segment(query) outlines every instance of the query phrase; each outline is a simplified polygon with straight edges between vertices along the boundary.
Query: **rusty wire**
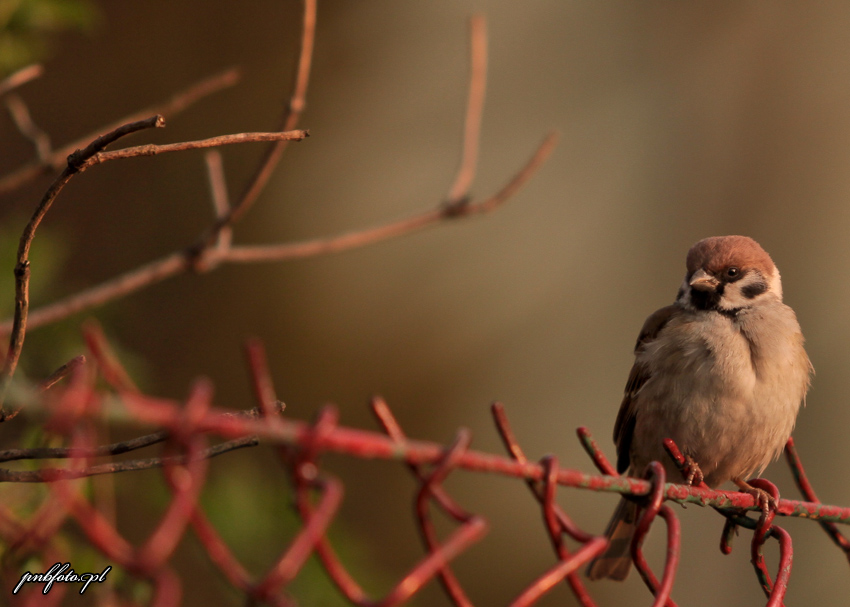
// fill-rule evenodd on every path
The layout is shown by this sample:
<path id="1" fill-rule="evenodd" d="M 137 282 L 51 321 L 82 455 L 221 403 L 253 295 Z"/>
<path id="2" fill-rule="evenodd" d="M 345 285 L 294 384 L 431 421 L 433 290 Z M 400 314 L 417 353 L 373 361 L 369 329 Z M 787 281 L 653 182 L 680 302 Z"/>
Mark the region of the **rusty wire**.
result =
<path id="1" fill-rule="evenodd" d="M 262 346 L 256 340 L 246 348 L 258 406 L 252 415 L 213 408 L 211 384 L 198 381 L 184 403 L 140 394 L 94 324 L 85 329 L 91 364 L 76 364 L 65 386 L 53 388 L 57 396 L 45 401 L 49 416 L 46 427 L 69 444 L 65 451 L 9 450 L 4 459 L 65 459 L 62 468 L 41 467 L 29 481 L 46 481 L 49 494 L 37 509 L 25 516 L 0 503 L 0 542 L 6 554 L 1 572 L 8 581 L 20 577 L 12 566 L 16 555 L 39 554 L 52 562 L 63 559 L 55 534 L 72 520 L 81 529 L 88 544 L 125 573 L 152 586 L 151 606 L 180 606 L 183 586 L 170 563 L 176 549 L 191 530 L 220 574 L 250 601 L 279 606 L 296 604 L 286 589 L 315 553 L 333 582 L 353 606 L 401 606 L 436 577 L 454 606 L 473 606 L 450 562 L 487 534 L 487 523 L 481 516 L 466 511 L 447 491 L 443 482 L 456 469 L 499 473 L 524 479 L 541 507 L 544 528 L 554 548 L 555 563 L 530 583 L 509 605 L 513 607 L 531 606 L 559 583 L 566 582 L 582 606 L 596 606 L 578 571 L 607 547 L 606 538 L 579 528 L 555 501 L 558 486 L 618 492 L 636 499 L 642 508 L 631 550 L 636 567 L 654 597 L 654 606 L 675 606 L 671 596 L 680 550 L 679 520 L 664 502 L 702 500 L 730 518 L 726 524 L 752 527 L 751 560 L 770 607 L 782 605 L 791 572 L 792 544 L 790 534 L 773 523 L 776 516 L 806 513 L 843 539 L 833 523 L 850 523 L 850 509 L 779 499 L 775 486 L 762 478 L 750 482 L 776 498 L 776 508 L 763 512 L 752 495 L 667 483 L 663 465 L 653 461 L 642 479 L 620 479 L 585 427 L 578 430 L 579 438 L 602 474 L 591 475 L 560 467 L 556 457 L 546 457 L 538 464 L 529 461 L 515 438 L 502 405 L 493 404 L 494 420 L 511 459 L 469 450 L 470 434 L 462 429 L 449 446 L 408 439 L 384 400 L 375 399 L 371 405 L 384 433 L 339 426 L 335 407 L 326 407 L 312 424 L 284 417 L 273 387 Z M 329 450 L 357 457 L 393 458 L 408 467 L 418 484 L 414 512 L 424 543 L 424 556 L 382 597 L 371 597 L 352 575 L 326 535 L 342 501 L 343 482 L 321 469 L 320 456 Z M 267 572 L 250 572 L 235 556 L 198 503 L 210 461 L 209 447 L 218 437 L 226 442 L 260 438 L 279 454 L 293 484 L 293 498 L 303 524 Z M 162 456 L 152 460 L 161 471 L 173 495 L 155 530 L 142 543 L 131 544 L 71 479 L 109 471 L 103 464 L 92 465 L 93 457 L 130 451 L 159 442 L 163 447 Z M 97 447 L 93 425 L 102 415 L 101 405 L 117 395 L 130 418 L 159 426 L 160 432 L 126 442 Z M 648 565 L 640 549 L 650 527 L 660 516 L 667 526 L 667 550 L 660 580 Z M 54 605 L 62 593 L 42 594 L 38 588 L 29 588 L 13 598 L 23 605 Z M 429 512 L 434 507 L 448 515 L 458 525 L 447 538 L 439 539 Z M 773 537 L 779 544 L 779 568 L 774 576 L 768 571 L 763 554 L 764 543 Z M 799 457 L 789 442 L 789 461 L 798 478 L 807 479 Z M 667 442 L 671 456 L 686 474 L 688 463 L 673 443 Z M 0 480 L 16 482 L 12 471 L 0 468 Z M 762 512 L 758 520 L 742 516 L 747 509 Z M 806 496 L 815 494 L 806 480 Z M 109 387 L 98 389 L 98 377 Z"/>

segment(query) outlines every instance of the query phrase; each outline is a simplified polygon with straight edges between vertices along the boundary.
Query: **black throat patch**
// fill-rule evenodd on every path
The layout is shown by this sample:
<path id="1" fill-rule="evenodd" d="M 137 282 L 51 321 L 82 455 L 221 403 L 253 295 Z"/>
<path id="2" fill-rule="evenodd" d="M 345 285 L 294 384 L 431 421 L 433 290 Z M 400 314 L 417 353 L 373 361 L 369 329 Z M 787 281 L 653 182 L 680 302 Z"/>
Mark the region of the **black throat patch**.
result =
<path id="1" fill-rule="evenodd" d="M 715 290 L 703 291 L 692 288 L 690 290 L 690 301 L 694 308 L 700 310 L 719 310 L 718 306 L 724 292 L 724 286 L 721 282 Z"/>
<path id="2" fill-rule="evenodd" d="M 724 286 L 722 283 L 713 291 L 699 291 L 695 289 L 690 289 L 690 301 L 694 308 L 699 310 L 714 311 L 732 320 L 736 320 L 738 313 L 744 308 L 739 308 L 727 309 L 719 307 L 719 304 L 724 292 Z"/>

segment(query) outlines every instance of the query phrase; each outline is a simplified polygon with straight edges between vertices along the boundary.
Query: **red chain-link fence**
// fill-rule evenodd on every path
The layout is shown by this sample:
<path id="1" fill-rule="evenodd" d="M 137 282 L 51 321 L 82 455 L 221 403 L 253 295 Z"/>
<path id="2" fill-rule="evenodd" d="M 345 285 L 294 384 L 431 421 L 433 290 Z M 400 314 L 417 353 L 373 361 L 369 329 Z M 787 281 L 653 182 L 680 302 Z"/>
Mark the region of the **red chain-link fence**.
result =
<path id="1" fill-rule="evenodd" d="M 487 520 L 459 506 L 442 483 L 456 469 L 523 478 L 539 504 L 555 554 L 553 564 L 508 604 L 512 607 L 532 605 L 556 585 L 565 581 L 583 606 L 595 605 L 579 570 L 606 547 L 607 539 L 579 528 L 555 500 L 558 486 L 630 494 L 643 506 L 631 553 L 638 571 L 655 598 L 654 605 L 676 605 L 670 598 L 680 554 L 679 522 L 666 501 L 709 505 L 726 517 L 723 550 L 732 551 L 728 539 L 739 525 L 753 530 L 750 548 L 754 570 L 771 606 L 781 605 L 791 573 L 792 542 L 789 534 L 773 522 L 776 515 L 803 517 L 818 521 L 850 560 L 850 542 L 837 531 L 835 523 L 850 523 L 850 509 L 820 504 L 807 480 L 792 440 L 785 449 L 800 488 L 809 501 L 782 500 L 755 520 L 744 515 L 747 510 L 761 510 L 751 495 L 666 482 L 664 467 L 653 461 L 642 480 L 618 476 L 585 427 L 577 434 L 601 475 L 560 467 L 555 457 L 529 462 L 513 435 L 503 406 L 493 404 L 494 421 L 510 457 L 469 450 L 470 434 L 461 429 L 450 446 L 407 438 L 385 402 L 376 398 L 371 406 L 383 432 L 339 426 L 335 408 L 326 407 L 313 423 L 287 418 L 272 386 L 262 347 L 256 341 L 247 347 L 258 406 L 249 411 L 230 411 L 212 408 L 210 383 L 198 382 L 184 403 L 140 394 L 111 353 L 97 326 L 91 324 L 85 332 L 93 365 L 78 361 L 67 368 L 68 385 L 43 399 L 49 432 L 64 437 L 69 447 L 8 449 L 0 452 L 0 461 L 63 460 L 65 465 L 24 470 L 0 469 L 0 481 L 8 483 L 45 483 L 49 492 L 39 507 L 25 518 L 0 503 L 0 533 L 6 557 L 3 561 L 4 591 L 22 605 L 58 605 L 70 585 L 57 583 L 45 594 L 37 578 L 26 578 L 14 556 L 40 555 L 42 563 L 64 563 L 68 559 L 54 534 L 72 520 L 111 565 L 153 586 L 152 606 L 180 605 L 182 584 L 169 562 L 186 534 L 194 533 L 221 576 L 253 601 L 276 605 L 293 605 L 286 588 L 297 576 L 314 552 L 339 590 L 354 605 L 401 605 L 436 577 L 455 606 L 472 605 L 450 562 L 487 533 Z M 330 451 L 360 458 L 395 460 L 406 466 L 419 484 L 414 510 L 426 550 L 421 560 L 382 597 L 371 597 L 351 574 L 326 535 L 342 499 L 343 481 L 321 470 L 320 456 Z M 198 500 L 212 459 L 236 449 L 258 446 L 277 450 L 294 488 L 294 500 L 303 524 L 267 571 L 251 572 L 240 562 L 207 517 Z M 159 467 L 173 495 L 155 530 L 142 543 L 132 544 L 71 479 Z M 109 445 L 94 445 L 94 424 L 102 418 L 105 402 L 113 403 L 116 395 L 129 419 L 160 428 L 157 432 Z M 640 550 L 647 531 L 659 516 L 668 528 L 666 558 L 659 580 Z M 161 442 L 162 457 L 95 464 L 92 460 L 132 452 Z M 770 574 L 761 551 L 770 537 L 779 542 L 779 571 Z M 447 538 L 438 538 L 430 509 L 440 510 L 457 523 Z M 671 442 L 667 449 L 687 474 L 685 461 Z M 758 478 L 752 483 L 778 497 L 774 485 Z M 98 375 L 106 381 L 108 388 L 96 388 Z"/>
<path id="2" fill-rule="evenodd" d="M 468 193 L 475 172 L 486 63 L 486 40 L 482 18 L 472 19 L 470 84 L 460 168 L 443 204 L 413 217 L 332 238 L 265 246 L 231 245 L 231 228 L 252 207 L 288 141 L 305 139 L 309 133 L 295 128 L 304 106 L 315 30 L 315 2 L 305 1 L 303 31 L 293 93 L 278 132 L 244 133 L 163 145 L 144 145 L 107 152 L 106 147 L 131 132 L 165 126 L 162 114 L 174 115 L 202 97 L 238 80 L 232 70 L 193 86 L 161 106 L 138 113 L 67 146 L 53 150 L 13 90 L 41 73 L 39 67 L 28 67 L 0 83 L 0 90 L 21 133 L 33 141 L 38 158 L 0 180 L 0 193 L 13 190 L 37 177 L 62 169 L 38 205 L 21 238 L 15 270 L 15 315 L 0 328 L 11 339 L 0 378 L 3 398 L 0 419 L 6 424 L 20 423 L 22 409 L 51 436 L 63 439 L 63 447 L 11 448 L 0 451 L 0 462 L 35 461 L 31 469 L 0 468 L 0 483 L 41 483 L 48 489 L 39 504 L 26 510 L 0 503 L 2 597 L 21 605 L 59 605 L 71 587 L 48 577 L 70 573 L 49 567 L 66 562 L 67 548 L 55 535 L 73 521 L 89 546 L 130 577 L 149 582 L 154 590 L 149 605 L 180 605 L 183 582 L 171 565 L 175 550 L 190 533 L 201 542 L 213 567 L 252 604 L 294 605 L 287 589 L 314 553 L 340 592 L 354 605 L 402 605 L 436 577 L 455 606 L 472 606 L 451 561 L 487 533 L 487 521 L 456 503 L 443 483 L 457 469 L 524 479 L 541 508 L 554 553 L 553 564 L 509 603 L 512 607 L 532 605 L 555 586 L 565 581 L 582 606 L 595 605 L 579 570 L 607 547 L 607 539 L 579 528 L 555 500 L 558 487 L 614 492 L 633 497 L 643 507 L 631 551 L 636 568 L 655 598 L 654 605 L 669 605 L 680 552 L 679 521 L 665 501 L 711 506 L 727 519 L 721 546 L 726 553 L 732 549 L 729 539 L 739 526 L 752 529 L 751 552 L 753 566 L 770 606 L 782 605 L 791 572 L 792 537 L 774 522 L 777 515 L 817 520 L 850 561 L 850 543 L 838 530 L 835 523 L 850 523 L 850 509 L 820 504 L 808 481 L 792 440 L 785 451 L 805 501 L 779 499 L 775 486 L 760 478 L 751 483 L 776 497 L 776 507 L 762 510 L 751 495 L 668 482 L 663 466 L 654 461 L 641 479 L 619 477 L 585 427 L 578 430 L 579 438 L 600 474 L 561 467 L 554 456 L 530 462 L 514 437 L 502 405 L 493 405 L 493 417 L 509 457 L 470 450 L 470 434 L 462 429 L 450 446 L 407 438 L 384 401 L 372 402 L 381 432 L 338 426 L 336 409 L 328 407 L 311 423 L 287 417 L 275 393 L 260 344 L 247 347 L 257 406 L 249 411 L 225 411 L 211 406 L 211 385 L 199 381 L 185 403 L 141 394 L 114 355 L 95 324 L 85 329 L 90 360 L 78 356 L 35 387 L 12 382 L 28 329 L 54 322 L 183 272 L 212 270 L 219 264 L 300 258 L 364 245 L 450 220 L 493 210 L 516 192 L 545 160 L 556 139 L 550 134 L 522 169 L 494 196 L 472 201 Z M 35 311 L 29 309 L 30 248 L 39 224 L 62 189 L 78 173 L 111 160 L 263 140 L 272 142 L 240 198 L 233 204 L 227 199 L 220 159 L 214 152 L 206 156 L 216 220 L 193 245 Z M 382 597 L 370 597 L 339 557 L 326 533 L 340 506 L 343 481 L 323 471 L 319 458 L 330 451 L 356 458 L 396 460 L 408 468 L 418 484 L 414 512 L 425 547 L 423 558 Z M 261 444 L 277 451 L 291 481 L 301 525 L 270 569 L 256 573 L 241 563 L 208 518 L 198 499 L 214 457 Z M 158 525 L 145 541 L 134 543 L 125 538 L 74 479 L 159 467 L 172 495 Z M 104 417 L 107 405 L 135 424 L 155 425 L 155 432 L 113 444 L 97 445 L 95 427 Z M 660 516 L 667 528 L 666 560 L 658 576 L 648 565 L 640 548 L 650 527 Z M 780 555 L 778 570 L 770 574 L 761 551 L 770 538 L 777 540 Z M 457 524 L 448 537 L 440 538 L 431 516 L 432 508 L 443 512 Z M 114 458 L 159 443 L 163 454 L 147 459 Z M 687 478 L 688 464 L 671 441 L 666 449 Z M 23 569 L 34 560 L 46 566 L 42 573 Z M 99 581 L 92 572 L 77 580 L 85 585 Z M 757 520 L 744 515 L 750 509 L 761 513 Z M 64 465 L 42 464 L 57 459 Z"/>

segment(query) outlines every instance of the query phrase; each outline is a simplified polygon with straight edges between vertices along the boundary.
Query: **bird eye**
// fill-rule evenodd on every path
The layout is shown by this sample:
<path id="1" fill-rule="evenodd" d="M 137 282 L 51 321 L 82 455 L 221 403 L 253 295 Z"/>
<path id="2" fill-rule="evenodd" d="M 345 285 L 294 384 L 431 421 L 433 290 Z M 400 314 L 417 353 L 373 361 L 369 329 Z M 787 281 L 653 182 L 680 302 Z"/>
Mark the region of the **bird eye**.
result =
<path id="1" fill-rule="evenodd" d="M 730 267 L 725 270 L 724 274 L 727 279 L 731 280 L 735 280 L 741 277 L 741 272 L 739 268 L 735 267 Z"/>

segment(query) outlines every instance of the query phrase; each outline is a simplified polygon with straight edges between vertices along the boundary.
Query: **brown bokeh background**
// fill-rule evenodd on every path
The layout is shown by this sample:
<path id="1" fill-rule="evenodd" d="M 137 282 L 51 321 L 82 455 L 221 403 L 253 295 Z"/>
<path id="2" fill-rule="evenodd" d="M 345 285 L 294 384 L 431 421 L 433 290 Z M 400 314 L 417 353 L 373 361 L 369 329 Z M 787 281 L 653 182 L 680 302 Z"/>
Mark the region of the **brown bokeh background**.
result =
<path id="1" fill-rule="evenodd" d="M 614 3 L 473 1 L 320 3 L 313 80 L 302 124 L 313 136 L 290 148 L 261 201 L 235 232 L 238 243 L 278 242 L 336 233 L 393 219 L 440 203 L 456 168 L 466 91 L 468 14 L 483 12 L 489 25 L 490 66 L 479 173 L 474 192 L 492 193 L 521 165 L 548 129 L 560 130 L 561 145 L 541 171 L 508 205 L 493 214 L 347 253 L 291 263 L 224 267 L 211 274 L 174 278 L 93 313 L 127 354 L 147 391 L 180 398 L 199 374 L 213 378 L 221 406 L 252 407 L 240 346 L 249 335 L 265 341 L 280 396 L 292 417 L 309 418 L 323 403 L 337 403 L 344 424 L 373 428 L 366 402 L 375 392 L 384 395 L 410 436 L 447 442 L 461 425 L 472 429 L 475 449 L 501 452 L 487 407 L 494 398 L 504 402 L 523 446 L 533 458 L 554 452 L 564 466 L 592 470 L 573 434 L 577 425 L 589 426 L 611 454 L 610 433 L 632 357 L 633 340 L 647 314 L 672 300 L 684 271 L 684 254 L 693 242 L 708 235 L 742 233 L 761 241 L 782 271 L 787 302 L 796 309 L 818 374 L 794 436 L 815 486 L 826 502 L 850 505 L 850 418 L 842 382 L 849 364 L 850 235 L 850 5 L 839 2 Z M 138 134 L 128 143 L 177 141 L 275 127 L 289 87 L 299 27 L 298 2 L 152 1 L 102 4 L 102 25 L 89 36 L 67 35 L 58 40 L 44 77 L 21 90 L 38 122 L 61 144 L 233 64 L 243 67 L 243 82 L 171 120 L 164 132 Z M 201 154 L 185 153 L 100 166 L 71 183 L 46 221 L 66 245 L 66 262 L 51 295 L 67 294 L 192 242 L 209 220 L 210 208 Z M 462 503 L 491 522 L 489 535 L 457 560 L 456 569 L 477 605 L 504 605 L 554 562 L 536 505 L 518 481 L 458 472 L 449 481 Z M 398 466 L 330 457 L 327 465 L 347 481 L 346 501 L 337 530 L 378 593 L 421 555 L 410 510 L 414 485 Z M 731 557 L 716 549 L 723 522 L 714 512 L 682 508 L 684 548 L 674 596 L 682 605 L 761 604 L 764 600 L 749 564 L 749 532 L 743 532 Z M 846 561 L 814 523 L 782 520 L 794 537 L 795 558 L 787 604 L 841 605 L 850 592 Z M 140 535 L 154 521 L 143 474 L 118 482 L 121 528 Z M 238 454 L 212 464 L 225 493 L 228 475 L 246 475 L 275 493 L 281 476 L 270 456 Z M 242 604 L 185 550 L 186 604 Z M 601 532 L 615 504 L 615 497 L 562 489 L 559 500 L 584 527 Z M 625 584 L 595 583 L 591 589 L 602 605 L 648 603 L 646 592 L 636 574 Z M 223 150 L 231 192 L 237 194 L 262 150 L 256 145 Z M 13 169 L 32 153 L 5 118 L 0 122 L 0 171 Z M 20 224 L 38 200 L 43 182 L 0 199 L 0 211 Z M 766 472 L 790 499 L 799 497 L 782 462 Z M 558 587 L 541 605 L 574 604 L 568 589 Z M 448 605 L 433 583 L 417 605 Z M 239 528 L 266 524 L 248 502 Z M 249 528 L 257 542 L 281 547 L 283 540 Z M 651 542 L 661 546 L 661 524 Z"/>

